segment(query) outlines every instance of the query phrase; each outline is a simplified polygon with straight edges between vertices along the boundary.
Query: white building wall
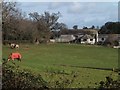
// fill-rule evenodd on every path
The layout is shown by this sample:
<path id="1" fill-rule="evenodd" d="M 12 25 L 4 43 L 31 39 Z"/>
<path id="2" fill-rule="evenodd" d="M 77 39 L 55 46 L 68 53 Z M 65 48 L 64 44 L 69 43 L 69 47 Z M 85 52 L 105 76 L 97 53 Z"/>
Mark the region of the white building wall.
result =
<path id="1" fill-rule="evenodd" d="M 97 41 L 96 39 L 97 43 L 99 41 L 98 38 L 99 40 L 98 35 L 98 31 L 96 34 L 96 37 Z"/>
<path id="2" fill-rule="evenodd" d="M 95 40 L 94 38 L 91 42 L 90 39 L 87 39 L 85 42 L 82 38 L 81 40 L 81 43 L 84 44 L 95 44 Z"/>

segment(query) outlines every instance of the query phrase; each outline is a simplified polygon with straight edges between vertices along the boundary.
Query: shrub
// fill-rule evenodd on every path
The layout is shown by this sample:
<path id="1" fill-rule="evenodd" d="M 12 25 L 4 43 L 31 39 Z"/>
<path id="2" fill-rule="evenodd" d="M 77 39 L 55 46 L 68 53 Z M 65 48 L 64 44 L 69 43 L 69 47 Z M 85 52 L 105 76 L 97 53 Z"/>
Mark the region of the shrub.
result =
<path id="1" fill-rule="evenodd" d="M 115 89 L 116 90 L 120 88 L 120 80 L 114 80 L 110 77 L 108 77 L 110 76 L 106 77 L 106 81 L 100 81 L 99 85 L 100 83 L 99 89 L 101 90 L 105 90 L 108 89 L 106 90 L 111 89 Z"/>
<path id="2" fill-rule="evenodd" d="M 30 71 L 23 69 L 23 70 L 18 66 L 14 63 L 12 64 L 14 65 L 10 65 L 6 62 L 4 62 L 3 64 L 2 73 L 3 71 L 2 82 L 2 88 L 6 90 L 7 89 L 15 89 L 13 88 L 18 89 L 34 89 L 32 90 L 37 89 L 48 89 L 48 85 L 43 79 L 41 76 L 42 75 L 35 75 L 30 72 Z"/>
<path id="3" fill-rule="evenodd" d="M 119 46 L 119 43 L 116 39 L 113 43 L 114 46 Z"/>

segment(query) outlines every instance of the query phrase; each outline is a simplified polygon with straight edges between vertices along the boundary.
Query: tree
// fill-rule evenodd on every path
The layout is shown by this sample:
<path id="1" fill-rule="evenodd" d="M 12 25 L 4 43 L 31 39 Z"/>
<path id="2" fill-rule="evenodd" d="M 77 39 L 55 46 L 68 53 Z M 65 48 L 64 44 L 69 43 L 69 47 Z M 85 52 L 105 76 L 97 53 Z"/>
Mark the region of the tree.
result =
<path id="1" fill-rule="evenodd" d="M 88 28 L 84 26 L 83 29 L 88 29 Z"/>
<path id="2" fill-rule="evenodd" d="M 17 7 L 17 3 L 15 2 L 3 2 L 2 5 L 3 3 L 2 8 L 3 6 L 2 13 L 2 30 L 3 38 L 1 38 L 5 41 L 13 42 L 14 40 L 17 44 L 17 42 L 22 42 L 22 40 L 27 40 L 31 42 L 37 41 L 42 42 L 48 42 L 51 36 L 51 32 L 54 28 L 54 30 L 67 28 L 67 26 L 63 23 L 59 23 L 58 20 L 61 15 L 60 12 L 56 13 L 43 12 L 45 13 L 41 14 L 37 13 L 39 12 L 34 12 L 29 14 L 30 18 L 25 17 L 25 13 L 21 12 L 19 8 Z"/>
<path id="3" fill-rule="evenodd" d="M 95 29 L 95 26 L 93 24 L 90 29 Z"/>
<path id="4" fill-rule="evenodd" d="M 67 29 L 68 28 L 66 24 L 57 22 L 57 24 L 56 22 L 52 28 L 53 31 L 62 30 L 63 29 Z"/>
<path id="5" fill-rule="evenodd" d="M 50 38 L 50 33 L 51 35 L 50 31 L 54 28 L 56 27 L 54 26 L 56 26 L 58 22 L 56 21 L 58 20 L 60 16 L 60 12 L 56 13 L 49 14 L 51 13 L 47 12 L 44 12 L 44 14 L 41 14 L 41 15 L 36 12 L 32 13 L 29 14 L 29 15 L 32 21 L 36 24 L 37 32 L 38 32 L 36 36 L 37 36 L 35 40 L 37 39 L 37 40 L 41 41 L 48 42 Z"/>
<path id="6" fill-rule="evenodd" d="M 96 29 L 99 29 L 99 26 L 97 26 Z"/>
<path id="7" fill-rule="evenodd" d="M 17 7 L 17 3 L 15 2 L 3 2 L 2 5 L 2 24 L 3 36 L 3 40 L 17 39 L 19 32 L 18 31 L 19 23 L 19 19 L 21 19 L 22 15 L 21 17 L 21 13 Z"/>
<path id="8" fill-rule="evenodd" d="M 77 30 L 75 29 L 78 29 L 78 25 L 74 25 L 73 28 L 73 29 Z"/>
<path id="9" fill-rule="evenodd" d="M 60 35 L 60 31 L 65 30 L 63 29 L 68 29 L 67 25 L 66 24 L 57 22 L 53 27 L 52 29 L 52 33 L 51 38 L 58 38 Z"/>
<path id="10" fill-rule="evenodd" d="M 104 24 L 99 31 L 99 33 L 104 34 L 120 34 L 120 22 L 107 22 L 106 24 L 105 22 L 105 26 Z"/>
<path id="11" fill-rule="evenodd" d="M 34 23 L 29 20 L 25 19 L 22 19 L 19 23 L 19 28 L 18 26 L 19 30 L 19 33 L 20 31 L 19 36 L 19 40 L 30 40 L 28 41 L 33 42 L 34 38 L 34 33 L 36 33 L 36 28 Z"/>

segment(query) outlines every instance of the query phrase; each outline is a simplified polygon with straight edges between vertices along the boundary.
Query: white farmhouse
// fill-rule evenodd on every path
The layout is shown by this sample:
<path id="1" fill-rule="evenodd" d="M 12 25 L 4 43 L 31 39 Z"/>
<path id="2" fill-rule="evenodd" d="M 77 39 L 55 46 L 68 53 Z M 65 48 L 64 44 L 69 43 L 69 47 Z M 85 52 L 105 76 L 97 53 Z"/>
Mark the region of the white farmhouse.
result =
<path id="1" fill-rule="evenodd" d="M 95 44 L 95 38 L 90 35 L 85 34 L 82 38 L 81 36 L 81 44 Z"/>

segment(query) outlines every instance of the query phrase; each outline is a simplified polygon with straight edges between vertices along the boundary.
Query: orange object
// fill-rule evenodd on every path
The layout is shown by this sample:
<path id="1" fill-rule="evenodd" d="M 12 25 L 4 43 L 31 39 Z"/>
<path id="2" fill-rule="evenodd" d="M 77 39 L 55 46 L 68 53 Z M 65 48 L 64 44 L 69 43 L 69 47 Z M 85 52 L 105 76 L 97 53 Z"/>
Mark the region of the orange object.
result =
<path id="1" fill-rule="evenodd" d="M 8 62 L 11 58 L 12 60 L 17 59 L 21 59 L 21 54 L 19 53 L 11 53 L 11 54 L 8 59 Z"/>

